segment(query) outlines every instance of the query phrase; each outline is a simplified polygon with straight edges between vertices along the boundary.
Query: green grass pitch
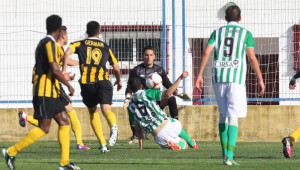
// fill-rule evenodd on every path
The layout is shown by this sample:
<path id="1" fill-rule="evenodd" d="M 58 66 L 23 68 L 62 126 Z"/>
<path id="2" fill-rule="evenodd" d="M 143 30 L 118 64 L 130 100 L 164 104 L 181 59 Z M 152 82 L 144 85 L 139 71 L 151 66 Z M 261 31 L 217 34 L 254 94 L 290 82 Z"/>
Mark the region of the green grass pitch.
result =
<path id="1" fill-rule="evenodd" d="M 108 169 L 159 169 L 163 170 L 168 169 L 247 169 L 300 169 L 300 145 L 295 144 L 292 154 L 292 159 L 285 159 L 282 153 L 282 144 L 279 142 L 275 143 L 259 142 L 238 142 L 235 153 L 235 158 L 241 165 L 239 166 L 231 167 L 223 165 L 221 157 L 221 151 L 219 142 L 204 142 L 198 141 L 199 149 L 191 149 L 179 151 L 174 151 L 160 148 L 153 140 L 146 140 L 144 143 L 144 149 L 142 150 L 137 149 L 139 145 L 129 145 L 126 140 L 119 140 L 115 146 L 110 148 L 112 150 L 108 153 L 102 154 L 99 149 L 98 141 L 92 140 L 90 141 L 85 141 L 87 146 L 92 148 L 89 150 L 78 150 L 74 147 L 76 142 L 72 141 L 70 147 L 70 161 L 81 167 L 85 170 Z M 15 163 L 17 169 L 24 170 L 53 170 L 58 168 L 60 157 L 59 146 L 57 141 L 38 141 L 22 151 L 17 155 Z M 1 155 L 0 168 L 2 170 L 8 169 L 2 156 Z M 11 145 L 14 143 L 8 142 L 0 142 L 1 149 Z"/>

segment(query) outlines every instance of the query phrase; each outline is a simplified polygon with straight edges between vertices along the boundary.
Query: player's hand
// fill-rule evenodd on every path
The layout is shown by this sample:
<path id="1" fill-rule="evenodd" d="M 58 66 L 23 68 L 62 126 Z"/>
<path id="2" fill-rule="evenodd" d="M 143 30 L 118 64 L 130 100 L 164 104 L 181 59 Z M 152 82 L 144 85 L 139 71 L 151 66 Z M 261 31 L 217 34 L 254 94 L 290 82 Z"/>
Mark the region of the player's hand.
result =
<path id="1" fill-rule="evenodd" d="M 69 93 L 70 91 L 69 96 L 73 96 L 75 90 L 74 89 L 70 84 L 68 87 Z"/>
<path id="2" fill-rule="evenodd" d="M 63 73 L 64 76 L 67 81 L 69 81 L 74 80 L 75 76 L 75 74 L 73 75 L 69 75 L 72 73 L 70 72 L 66 72 L 68 73 Z"/>
<path id="3" fill-rule="evenodd" d="M 182 73 L 181 78 L 183 79 L 187 77 L 188 75 L 189 77 L 189 73 L 186 71 Z"/>
<path id="4" fill-rule="evenodd" d="M 293 90 L 294 88 L 295 90 L 296 85 L 296 81 L 293 77 L 290 81 L 289 85 L 289 89 Z"/>
<path id="5" fill-rule="evenodd" d="M 265 85 L 264 85 L 263 81 L 259 81 L 258 83 L 259 87 L 259 95 L 262 95 L 263 94 L 265 89 Z"/>
<path id="6" fill-rule="evenodd" d="M 123 110 L 127 110 L 126 109 L 128 106 L 131 99 L 131 95 L 129 98 L 129 96 L 125 98 L 123 106 Z"/>
<path id="7" fill-rule="evenodd" d="M 120 80 L 120 82 L 117 81 L 113 84 L 116 85 L 117 85 L 117 91 L 118 91 L 122 88 L 122 84 Z"/>
<path id="8" fill-rule="evenodd" d="M 190 96 L 186 93 L 182 93 L 176 96 L 180 97 L 178 98 L 184 99 L 188 99 L 190 102 L 191 100 Z"/>
<path id="9" fill-rule="evenodd" d="M 200 92 L 201 93 L 202 93 L 203 85 L 203 76 L 198 76 L 196 83 L 196 87 Z"/>

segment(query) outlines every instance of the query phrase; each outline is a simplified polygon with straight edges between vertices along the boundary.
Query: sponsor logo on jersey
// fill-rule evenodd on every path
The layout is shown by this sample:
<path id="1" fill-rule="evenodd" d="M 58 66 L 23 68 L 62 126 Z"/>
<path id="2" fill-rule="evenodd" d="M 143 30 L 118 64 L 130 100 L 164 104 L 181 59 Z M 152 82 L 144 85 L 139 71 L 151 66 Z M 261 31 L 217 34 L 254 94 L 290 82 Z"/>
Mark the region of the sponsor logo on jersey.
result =
<path id="1" fill-rule="evenodd" d="M 232 61 L 215 61 L 214 65 L 215 65 L 216 68 L 237 68 L 239 63 L 239 62 L 238 60 L 234 60 Z"/>

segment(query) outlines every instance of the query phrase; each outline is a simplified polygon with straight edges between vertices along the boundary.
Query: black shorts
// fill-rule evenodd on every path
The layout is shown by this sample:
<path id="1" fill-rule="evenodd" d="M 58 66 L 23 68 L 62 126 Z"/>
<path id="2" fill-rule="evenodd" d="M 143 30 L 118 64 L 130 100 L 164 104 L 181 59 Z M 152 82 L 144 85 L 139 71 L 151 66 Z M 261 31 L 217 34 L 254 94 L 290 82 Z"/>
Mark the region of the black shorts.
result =
<path id="1" fill-rule="evenodd" d="M 62 103 L 61 99 L 59 98 L 54 98 L 44 97 L 34 96 L 32 101 L 34 108 L 34 118 L 37 119 L 50 119 L 54 117 L 55 115 L 64 111 L 65 111 L 65 107 Z"/>
<path id="2" fill-rule="evenodd" d="M 61 94 L 60 92 L 60 98 L 63 105 L 66 106 L 70 103 L 71 103 L 71 99 L 70 101 L 69 97 L 64 90 L 61 83 L 60 84 L 60 90 Z"/>
<path id="3" fill-rule="evenodd" d="M 110 81 L 108 80 L 104 80 L 91 84 L 80 84 L 81 88 L 81 95 L 83 99 L 83 103 L 89 108 L 91 108 L 99 104 L 112 104 L 113 88 L 113 87 Z"/>

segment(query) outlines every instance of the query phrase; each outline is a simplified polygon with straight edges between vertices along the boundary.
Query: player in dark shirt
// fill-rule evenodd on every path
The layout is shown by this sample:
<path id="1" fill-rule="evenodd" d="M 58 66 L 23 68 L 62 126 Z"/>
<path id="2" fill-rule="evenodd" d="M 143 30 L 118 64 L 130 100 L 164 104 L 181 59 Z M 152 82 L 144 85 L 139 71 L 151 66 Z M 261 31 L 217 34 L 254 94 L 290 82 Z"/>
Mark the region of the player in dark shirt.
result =
<path id="1" fill-rule="evenodd" d="M 113 86 L 109 80 L 108 69 L 107 71 L 106 65 L 107 61 L 112 66 L 117 80 L 116 79 L 117 90 L 120 90 L 122 88 L 122 84 L 120 80 L 120 71 L 117 60 L 112 51 L 110 47 L 99 39 L 100 31 L 100 24 L 95 21 L 90 21 L 87 25 L 87 30 L 88 38 L 83 40 L 71 43 L 64 56 L 64 61 L 68 60 L 69 56 L 74 53 L 78 54 L 80 66 L 81 77 L 79 81 L 81 89 L 81 95 L 83 99 L 83 102 L 88 108 L 90 115 L 91 124 L 100 144 L 100 149 L 102 153 L 110 151 L 106 145 L 106 141 L 103 135 L 101 121 L 97 109 L 97 105 L 100 104 L 102 112 L 107 120 L 109 125 L 111 129 L 109 144 L 111 146 L 115 145 L 117 139 L 118 133 L 118 127 L 116 121 L 116 116 L 111 110 L 112 99 L 113 93 Z M 64 62 L 63 72 L 65 70 L 65 66 L 67 62 Z"/>
<path id="2" fill-rule="evenodd" d="M 61 82 L 68 87 L 71 96 L 73 95 L 74 91 L 73 87 L 67 81 L 62 73 L 59 69 L 59 64 L 61 59 L 59 53 L 60 47 L 56 42 L 61 34 L 62 18 L 57 15 L 51 15 L 46 20 L 46 25 L 47 33 L 46 37 L 41 40 L 38 45 L 35 52 L 35 65 L 33 71 L 33 96 L 34 118 L 38 119 L 38 126 L 32 130 L 16 144 L 7 149 L 3 149 L 2 152 L 7 165 L 11 169 L 15 169 L 14 161 L 17 153 L 34 143 L 34 142 L 48 133 L 51 123 L 53 117 L 59 126 L 58 135 L 58 140 L 60 144 L 61 158 L 59 169 L 74 169 L 79 170 L 81 168 L 69 162 L 69 147 L 70 143 L 69 134 L 69 119 L 68 121 L 65 108 L 60 99 L 61 91 L 59 84 Z"/>

